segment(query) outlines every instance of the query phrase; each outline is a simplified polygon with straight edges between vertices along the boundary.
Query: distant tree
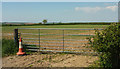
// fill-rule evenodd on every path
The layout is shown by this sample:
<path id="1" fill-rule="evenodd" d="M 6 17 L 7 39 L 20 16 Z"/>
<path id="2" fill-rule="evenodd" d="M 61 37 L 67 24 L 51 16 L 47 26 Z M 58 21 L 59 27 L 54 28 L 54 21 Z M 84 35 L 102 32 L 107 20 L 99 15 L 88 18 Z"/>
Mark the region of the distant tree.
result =
<path id="1" fill-rule="evenodd" d="M 62 22 L 59 22 L 60 25 Z"/>
<path id="2" fill-rule="evenodd" d="M 46 24 L 47 22 L 46 18 L 45 20 L 44 18 L 43 23 Z"/>
<path id="3" fill-rule="evenodd" d="M 41 22 L 37 24 L 43 24 Z"/>
<path id="4" fill-rule="evenodd" d="M 54 22 L 53 23 L 54 25 Z"/>

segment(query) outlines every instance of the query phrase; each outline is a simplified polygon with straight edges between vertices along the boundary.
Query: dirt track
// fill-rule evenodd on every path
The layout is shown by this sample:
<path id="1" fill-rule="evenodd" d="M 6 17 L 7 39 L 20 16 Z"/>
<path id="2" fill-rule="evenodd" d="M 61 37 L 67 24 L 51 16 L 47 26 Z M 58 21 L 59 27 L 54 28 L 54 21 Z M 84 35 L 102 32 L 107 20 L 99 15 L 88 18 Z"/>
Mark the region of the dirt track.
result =
<path id="1" fill-rule="evenodd" d="M 34 55 L 20 56 L 14 56 L 4 57 L 2 60 L 2 66 L 5 67 L 88 67 L 91 63 L 92 65 L 92 62 L 98 59 L 97 56 L 86 56 L 82 55 L 68 54 L 42 54 L 36 55 L 38 54 L 32 54 Z"/>

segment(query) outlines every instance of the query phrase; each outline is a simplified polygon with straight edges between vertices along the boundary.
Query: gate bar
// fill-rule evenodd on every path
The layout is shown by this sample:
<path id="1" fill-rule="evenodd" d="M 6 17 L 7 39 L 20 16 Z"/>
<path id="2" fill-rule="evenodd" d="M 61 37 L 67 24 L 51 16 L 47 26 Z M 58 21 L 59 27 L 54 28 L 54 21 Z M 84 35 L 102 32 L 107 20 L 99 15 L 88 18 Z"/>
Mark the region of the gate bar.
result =
<path id="1" fill-rule="evenodd" d="M 74 28 L 70 29 L 72 28 L 17 28 L 20 29 L 36 29 L 49 30 L 96 30 L 92 28 L 93 29 L 84 29 Z M 103 28 L 98 28 L 100 29 L 96 29 L 99 30 L 103 30 Z"/>
<path id="2" fill-rule="evenodd" d="M 63 39 L 66 41 L 87 41 L 89 40 L 83 39 Z M 64 40 L 62 39 L 56 39 L 44 38 L 39 39 L 41 40 Z M 39 38 L 22 38 L 25 39 L 37 39 Z"/>

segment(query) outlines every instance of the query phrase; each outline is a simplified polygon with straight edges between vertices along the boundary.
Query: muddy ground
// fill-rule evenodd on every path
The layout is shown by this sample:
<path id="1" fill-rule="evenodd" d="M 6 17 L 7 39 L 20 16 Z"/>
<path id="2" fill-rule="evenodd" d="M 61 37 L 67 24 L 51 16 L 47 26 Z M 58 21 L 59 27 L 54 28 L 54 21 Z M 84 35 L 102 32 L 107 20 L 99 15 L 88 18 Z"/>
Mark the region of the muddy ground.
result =
<path id="1" fill-rule="evenodd" d="M 34 53 L 34 54 L 23 56 L 12 56 L 4 57 L 2 60 L 2 66 L 5 67 L 87 67 L 93 63 L 93 61 L 98 60 L 98 57 L 96 56 L 83 55 L 77 54 L 42 54 Z"/>

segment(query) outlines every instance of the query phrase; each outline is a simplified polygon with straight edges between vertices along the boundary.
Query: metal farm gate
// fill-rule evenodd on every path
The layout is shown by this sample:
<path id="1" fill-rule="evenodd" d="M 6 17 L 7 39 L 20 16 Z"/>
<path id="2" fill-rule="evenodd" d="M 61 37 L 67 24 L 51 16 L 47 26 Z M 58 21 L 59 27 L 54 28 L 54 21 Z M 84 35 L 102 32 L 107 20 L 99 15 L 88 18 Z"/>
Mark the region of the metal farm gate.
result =
<path id="1" fill-rule="evenodd" d="M 94 52 L 90 49 L 85 47 L 89 47 L 88 41 L 89 40 L 85 39 L 91 36 L 94 36 L 95 30 L 93 29 L 65 29 L 49 28 L 17 28 L 19 29 L 15 29 L 15 38 L 14 36 L 15 41 L 17 44 L 18 46 L 19 33 L 22 39 L 22 45 L 23 43 L 26 47 L 27 45 L 28 50 L 35 51 L 50 52 L 61 52 L 76 53 L 96 53 Z M 99 29 L 97 30 L 101 30 L 103 29 Z"/>

